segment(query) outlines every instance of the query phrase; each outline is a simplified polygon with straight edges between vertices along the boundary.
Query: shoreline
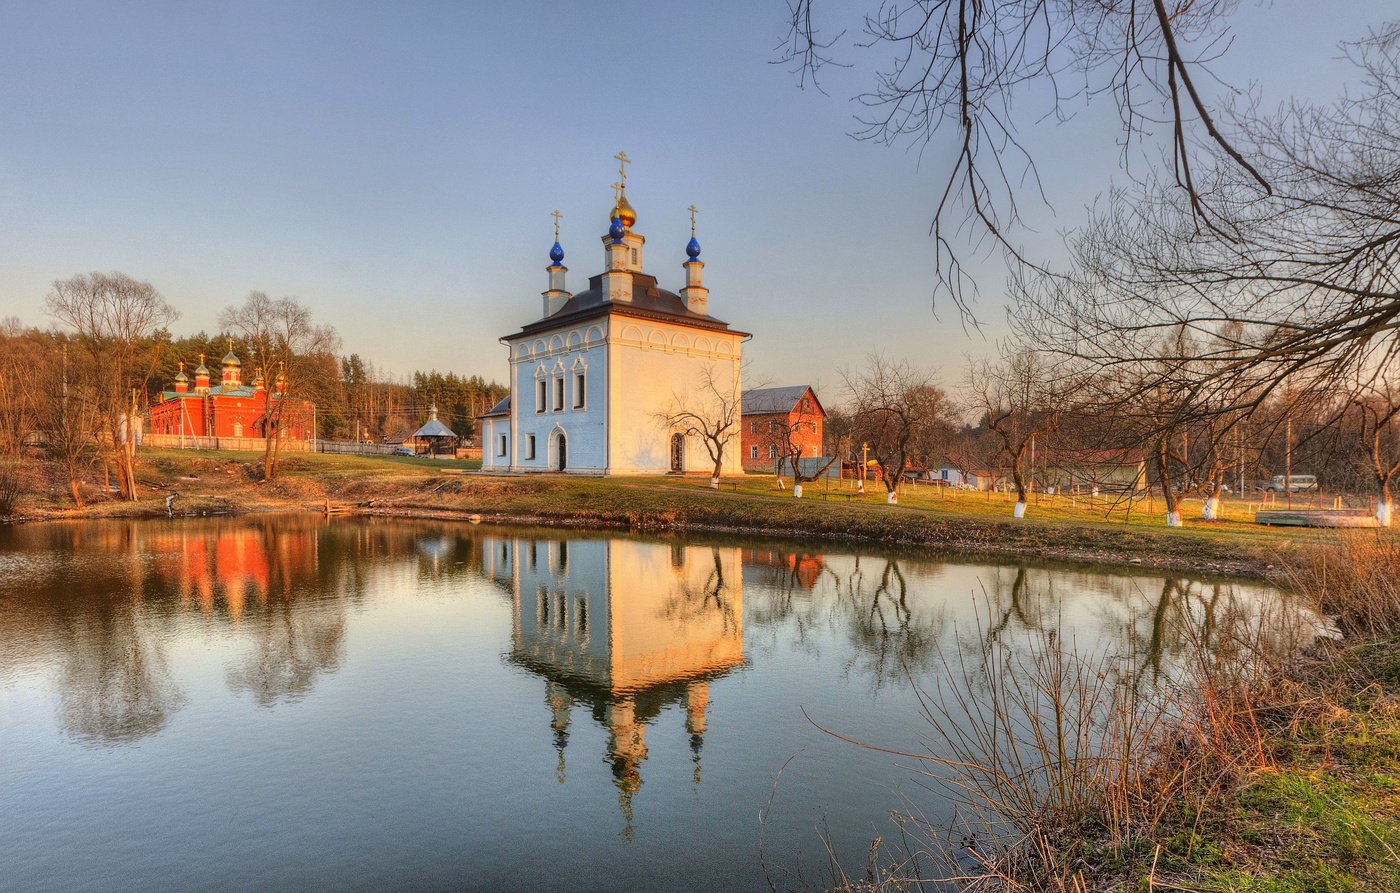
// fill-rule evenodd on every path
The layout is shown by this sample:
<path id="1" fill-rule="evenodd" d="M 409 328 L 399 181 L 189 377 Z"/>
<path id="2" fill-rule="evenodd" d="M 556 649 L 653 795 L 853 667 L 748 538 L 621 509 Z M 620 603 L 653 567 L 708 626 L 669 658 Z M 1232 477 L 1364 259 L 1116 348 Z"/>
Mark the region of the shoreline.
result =
<path id="1" fill-rule="evenodd" d="M 500 476 L 438 462 L 300 454 L 284 459 L 282 474 L 275 481 L 258 481 L 258 463 L 246 454 L 150 450 L 143 454 L 138 479 L 143 495 L 136 503 L 115 501 L 94 481 L 86 486 L 92 498 L 83 509 L 73 508 L 55 468 L 38 461 L 31 466 L 30 494 L 3 523 L 23 524 L 47 521 L 166 518 L 165 497 L 176 493 L 175 517 L 316 511 L 339 517 L 391 517 L 636 533 L 700 533 L 906 550 L 927 550 L 956 556 L 1035 560 L 1227 577 L 1283 584 L 1282 556 L 1288 549 L 1332 541 L 1329 535 L 1297 529 L 1262 529 L 1240 517 L 1222 522 L 1191 522 L 1174 530 L 1155 524 L 1149 511 L 1048 496 L 1024 520 L 1013 520 L 1000 495 L 948 492 L 933 488 L 909 488 L 898 505 L 887 505 L 873 486 L 863 497 L 841 488 L 828 494 L 812 489 L 803 500 L 773 488 L 771 475 L 726 478 L 723 489 L 710 490 L 706 479 L 590 478 L 560 475 Z"/>

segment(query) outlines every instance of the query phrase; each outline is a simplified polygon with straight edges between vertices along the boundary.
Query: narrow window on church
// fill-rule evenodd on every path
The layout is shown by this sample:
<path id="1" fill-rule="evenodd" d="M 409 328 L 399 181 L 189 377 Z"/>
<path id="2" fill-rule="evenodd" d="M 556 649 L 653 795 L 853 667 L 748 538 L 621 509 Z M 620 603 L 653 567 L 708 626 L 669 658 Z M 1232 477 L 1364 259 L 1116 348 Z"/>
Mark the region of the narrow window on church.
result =
<path id="1" fill-rule="evenodd" d="M 755 419 L 755 421 L 751 421 L 751 433 L 756 434 L 758 433 L 758 423 Z"/>
<path id="2" fill-rule="evenodd" d="M 507 450 L 507 436 L 503 434 L 499 436 L 497 456 L 505 457 Z"/>
<path id="3" fill-rule="evenodd" d="M 543 379 L 537 382 L 537 402 L 536 412 L 541 413 L 545 412 L 546 404 L 546 383 Z"/>
<path id="4" fill-rule="evenodd" d="M 561 376 L 554 379 L 555 388 L 554 405 L 554 411 L 562 411 L 564 408 L 565 396 L 564 398 L 565 386 L 565 379 Z"/>
<path id="5" fill-rule="evenodd" d="M 536 439 L 534 434 L 529 434 L 527 437 L 526 459 L 534 460 L 536 453 Z"/>
<path id="6" fill-rule="evenodd" d="M 638 252 L 636 248 L 630 248 L 630 255 L 631 263 L 635 265 L 638 263 Z"/>
<path id="7" fill-rule="evenodd" d="M 575 375 L 575 380 L 574 409 L 581 409 L 585 407 L 586 403 L 585 399 L 586 391 L 586 386 L 585 373 L 580 372 Z"/>

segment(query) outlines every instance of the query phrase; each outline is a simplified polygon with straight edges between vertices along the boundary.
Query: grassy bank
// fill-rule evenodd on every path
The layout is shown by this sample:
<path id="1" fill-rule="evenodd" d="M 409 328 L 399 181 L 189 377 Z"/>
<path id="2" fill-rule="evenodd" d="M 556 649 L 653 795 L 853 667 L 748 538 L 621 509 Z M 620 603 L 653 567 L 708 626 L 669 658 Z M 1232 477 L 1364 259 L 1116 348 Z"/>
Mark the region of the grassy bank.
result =
<path id="1" fill-rule="evenodd" d="M 632 529 L 720 530 L 921 547 L 975 554 L 1036 556 L 1041 558 L 1138 564 L 1173 569 L 1260 575 L 1276 564 L 1279 551 L 1319 541 L 1316 531 L 1263 528 L 1250 522 L 1250 505 L 1227 504 L 1224 521 L 1189 521 L 1184 528 L 1168 530 L 1147 500 L 1128 505 L 1101 499 L 1041 495 L 1032 501 L 1025 522 L 1011 521 L 1011 496 L 917 487 L 906 488 L 899 505 L 886 506 L 882 489 L 870 485 L 862 496 L 846 486 L 808 484 L 803 500 L 775 489 L 770 475 L 748 475 L 726 480 L 720 491 L 710 490 L 704 477 L 595 479 L 556 475 L 490 476 L 474 473 L 473 463 L 414 458 L 291 454 L 283 460 L 283 474 L 273 482 L 259 482 L 256 455 L 147 449 L 138 468 L 143 497 L 137 504 L 114 501 L 95 480 L 85 487 L 90 503 L 82 512 L 72 508 L 58 470 L 32 462 L 14 513 L 22 520 L 70 517 L 164 516 L 166 496 L 175 492 L 174 511 L 194 514 L 321 508 L 328 504 L 367 514 L 481 518 L 490 521 Z"/>

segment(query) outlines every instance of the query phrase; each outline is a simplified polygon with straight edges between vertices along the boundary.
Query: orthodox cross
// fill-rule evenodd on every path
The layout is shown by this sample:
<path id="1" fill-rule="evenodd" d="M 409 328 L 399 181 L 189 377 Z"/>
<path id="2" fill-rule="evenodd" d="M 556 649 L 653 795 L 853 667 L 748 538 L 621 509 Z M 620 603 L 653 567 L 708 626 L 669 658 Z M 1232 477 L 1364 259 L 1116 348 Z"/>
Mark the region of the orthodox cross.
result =
<path id="1" fill-rule="evenodd" d="M 614 202 L 616 206 L 620 199 L 623 186 L 617 182 L 610 185 L 614 192 Z"/>
<path id="2" fill-rule="evenodd" d="M 200 365 L 203 366 L 205 362 L 205 355 L 202 351 L 200 354 Z"/>
<path id="3" fill-rule="evenodd" d="M 559 222 L 562 216 L 560 212 L 557 209 L 551 213 L 555 222 L 555 241 L 558 242 L 559 238 L 560 226 Z"/>
<path id="4" fill-rule="evenodd" d="M 230 337 L 228 340 L 228 344 L 229 354 L 233 353 L 233 342 Z"/>
<path id="5" fill-rule="evenodd" d="M 625 165 L 631 160 L 627 158 L 625 151 L 620 151 L 614 158 L 620 162 L 620 188 L 625 191 L 625 182 L 626 176 Z"/>
<path id="6" fill-rule="evenodd" d="M 692 239 L 695 235 L 696 220 L 697 208 L 693 203 L 688 209 L 690 211 Z"/>

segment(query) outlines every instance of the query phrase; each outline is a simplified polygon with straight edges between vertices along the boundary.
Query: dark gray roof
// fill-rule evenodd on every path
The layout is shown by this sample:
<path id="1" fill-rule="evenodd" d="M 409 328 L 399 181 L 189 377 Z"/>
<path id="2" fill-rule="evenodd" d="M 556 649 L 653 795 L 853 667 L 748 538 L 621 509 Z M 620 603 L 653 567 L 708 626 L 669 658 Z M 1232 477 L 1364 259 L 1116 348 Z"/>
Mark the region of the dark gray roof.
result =
<path id="1" fill-rule="evenodd" d="M 456 437 L 455 433 L 453 432 L 437 419 L 431 419 L 413 434 L 414 437 Z"/>
<path id="2" fill-rule="evenodd" d="M 749 389 L 742 392 L 741 403 L 741 414 L 759 414 L 785 412 L 791 411 L 804 394 L 810 389 L 809 385 Z M 825 415 L 819 401 L 817 401 L 818 410 Z"/>
<path id="3" fill-rule="evenodd" d="M 602 275 L 590 277 L 588 289 L 573 295 L 558 312 L 546 318 L 524 326 L 517 335 L 505 336 L 507 340 L 532 334 L 538 331 L 608 313 L 664 320 L 704 328 L 731 331 L 727 323 L 705 314 L 698 314 L 688 309 L 678 294 L 658 288 L 655 276 L 633 271 L 633 299 L 629 302 L 615 302 L 605 298 L 602 289 Z"/>
<path id="4" fill-rule="evenodd" d="M 499 416 L 509 416 L 510 413 L 511 399 L 510 395 L 502 399 L 486 413 L 482 414 L 479 418 L 483 418 Z"/>

